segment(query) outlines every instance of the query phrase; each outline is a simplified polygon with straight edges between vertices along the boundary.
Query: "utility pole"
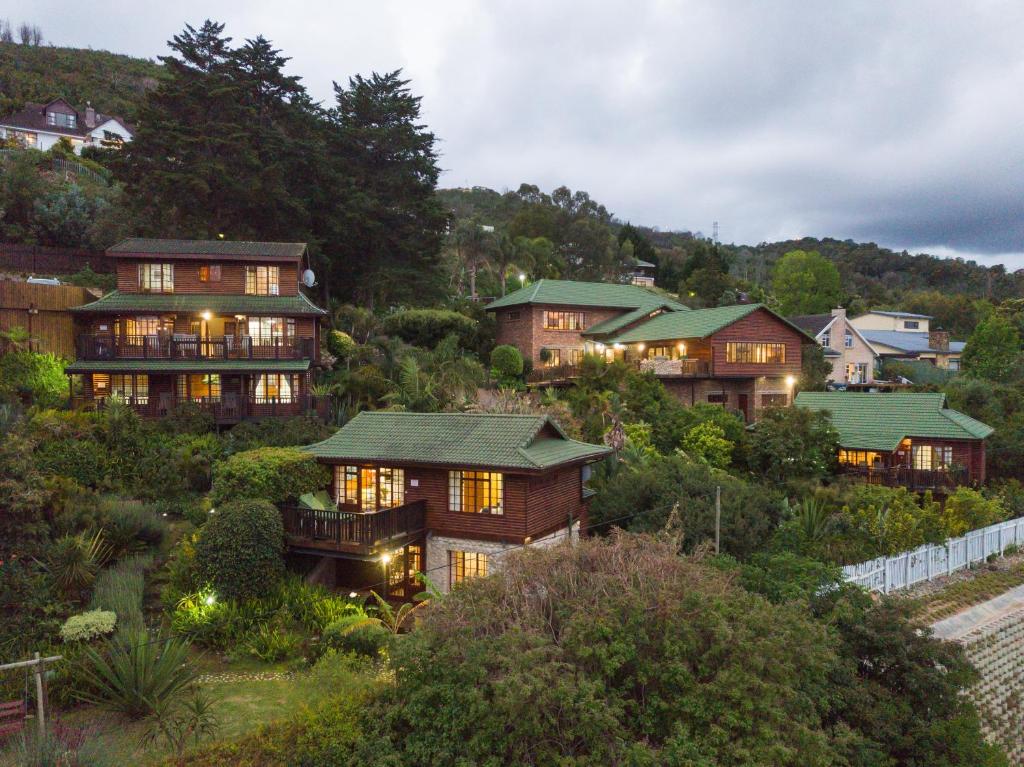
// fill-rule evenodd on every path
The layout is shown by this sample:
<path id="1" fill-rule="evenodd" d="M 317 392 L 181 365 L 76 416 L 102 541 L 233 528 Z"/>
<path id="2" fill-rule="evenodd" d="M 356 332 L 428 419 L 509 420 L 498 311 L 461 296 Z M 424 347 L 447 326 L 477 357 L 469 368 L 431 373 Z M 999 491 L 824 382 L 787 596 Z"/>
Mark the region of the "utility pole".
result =
<path id="1" fill-rule="evenodd" d="M 40 654 L 38 651 L 34 653 L 34 673 L 36 686 L 37 702 L 37 713 L 39 736 L 41 740 L 45 739 L 45 708 L 42 675 L 43 664 L 40 659 Z"/>
<path id="2" fill-rule="evenodd" d="M 717 556 L 720 552 L 720 533 L 721 511 L 721 487 L 716 485 L 715 512 L 715 553 Z"/>

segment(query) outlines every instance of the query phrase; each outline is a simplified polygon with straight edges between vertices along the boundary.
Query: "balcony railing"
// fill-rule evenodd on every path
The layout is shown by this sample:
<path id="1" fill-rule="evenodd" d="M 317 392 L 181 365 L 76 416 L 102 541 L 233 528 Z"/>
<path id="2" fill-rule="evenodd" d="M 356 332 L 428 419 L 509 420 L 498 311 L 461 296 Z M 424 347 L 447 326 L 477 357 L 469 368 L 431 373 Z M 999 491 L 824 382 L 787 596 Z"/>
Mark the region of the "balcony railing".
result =
<path id="1" fill-rule="evenodd" d="M 877 467 L 842 465 L 839 467 L 843 473 L 861 478 L 868 483 L 894 487 L 905 487 L 912 490 L 947 490 L 969 481 L 964 470 L 952 467 L 947 469 L 917 469 L 907 466 Z"/>
<path id="2" fill-rule="evenodd" d="M 330 398 L 311 395 L 300 395 L 288 401 L 270 397 L 244 398 L 232 393 L 226 393 L 218 397 L 184 399 L 168 391 L 141 397 L 136 396 L 124 398 L 124 402 L 141 416 L 154 418 L 172 416 L 180 406 L 187 404 L 212 416 L 218 424 L 227 424 L 257 418 L 314 414 L 326 421 L 330 413 Z M 72 407 L 104 409 L 108 402 L 108 398 L 94 399 L 76 397 L 72 402 Z"/>
<path id="3" fill-rule="evenodd" d="M 638 367 L 641 372 L 650 372 L 657 376 L 672 377 L 690 377 L 695 378 L 711 376 L 711 367 L 709 361 L 697 359 L 679 359 L 675 360 L 665 359 L 646 359 L 639 361 Z"/>
<path id="4" fill-rule="evenodd" d="M 580 370 L 580 366 L 576 364 L 563 364 L 565 365 L 542 366 L 534 368 L 528 375 L 526 379 L 528 383 L 538 383 L 560 381 L 566 381 L 578 377 Z"/>
<path id="5" fill-rule="evenodd" d="M 76 343 L 77 359 L 82 360 L 150 359 L 171 360 L 217 359 L 240 360 L 246 359 L 269 360 L 313 359 L 313 338 L 269 336 L 226 336 L 201 338 L 191 334 L 166 334 L 131 336 L 119 336 L 107 334 L 84 334 L 79 336 Z"/>
<path id="6" fill-rule="evenodd" d="M 334 509 L 325 510 L 294 506 L 282 507 L 282 516 L 286 535 L 290 546 L 297 548 L 308 548 L 334 550 L 369 556 L 384 546 L 397 547 L 422 534 L 425 528 L 425 501 L 417 500 L 400 506 L 369 512 L 364 512 Z"/>

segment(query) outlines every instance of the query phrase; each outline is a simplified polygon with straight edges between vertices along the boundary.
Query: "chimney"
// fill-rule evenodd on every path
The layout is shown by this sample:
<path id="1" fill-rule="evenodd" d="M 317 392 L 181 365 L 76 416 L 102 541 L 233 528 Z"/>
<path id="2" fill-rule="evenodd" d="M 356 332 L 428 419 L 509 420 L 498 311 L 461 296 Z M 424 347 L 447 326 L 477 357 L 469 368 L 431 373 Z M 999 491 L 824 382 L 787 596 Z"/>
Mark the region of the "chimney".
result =
<path id="1" fill-rule="evenodd" d="M 88 101 L 85 111 L 85 124 L 89 129 L 96 127 L 96 112 Z"/>
<path id="2" fill-rule="evenodd" d="M 931 350 L 942 352 L 949 352 L 950 337 L 948 332 L 941 329 L 934 329 L 929 331 L 929 346 Z"/>
<path id="3" fill-rule="evenodd" d="M 842 307 L 837 307 L 831 311 L 831 315 L 836 318 L 845 319 L 846 317 L 846 309 Z"/>

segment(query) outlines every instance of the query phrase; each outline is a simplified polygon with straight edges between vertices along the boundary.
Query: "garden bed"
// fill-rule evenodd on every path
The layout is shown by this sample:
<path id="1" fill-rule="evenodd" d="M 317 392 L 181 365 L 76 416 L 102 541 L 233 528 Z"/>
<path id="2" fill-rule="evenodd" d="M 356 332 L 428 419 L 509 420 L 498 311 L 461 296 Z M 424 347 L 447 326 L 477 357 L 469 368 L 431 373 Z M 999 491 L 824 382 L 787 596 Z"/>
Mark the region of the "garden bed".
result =
<path id="1" fill-rule="evenodd" d="M 900 594 L 899 598 L 911 600 L 915 603 L 915 615 L 920 621 L 929 625 L 968 608 L 986 601 L 1016 586 L 1024 584 L 1024 552 L 996 559 L 991 562 L 967 569 L 957 571 L 950 575 L 922 583 Z"/>

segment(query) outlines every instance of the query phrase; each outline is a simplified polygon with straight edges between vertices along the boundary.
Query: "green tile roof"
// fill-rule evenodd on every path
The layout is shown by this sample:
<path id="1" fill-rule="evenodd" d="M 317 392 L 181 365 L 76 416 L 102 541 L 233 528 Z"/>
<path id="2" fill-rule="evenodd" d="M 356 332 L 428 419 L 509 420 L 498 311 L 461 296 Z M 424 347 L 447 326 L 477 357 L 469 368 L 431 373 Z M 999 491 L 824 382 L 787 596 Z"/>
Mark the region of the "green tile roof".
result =
<path id="1" fill-rule="evenodd" d="M 594 336 L 600 336 L 612 333 L 627 325 L 642 319 L 657 310 L 676 311 L 671 307 L 664 305 L 660 306 L 645 306 L 605 320 L 590 327 L 583 331 L 583 335 Z"/>
<path id="2" fill-rule="evenodd" d="M 69 310 L 73 312 L 84 313 L 160 312 L 198 312 L 209 311 L 221 314 L 255 314 L 293 316 L 297 315 L 318 316 L 327 313 L 315 305 L 301 292 L 295 296 L 263 296 L 228 294 L 182 294 L 124 293 L 116 290 L 93 302 Z"/>
<path id="3" fill-rule="evenodd" d="M 619 343 L 624 344 L 694 338 L 704 338 L 745 317 L 759 309 L 764 309 L 811 341 L 815 340 L 804 331 L 761 304 L 741 304 L 729 306 L 680 312 L 667 312 L 656 316 L 607 340 L 608 344 Z"/>
<path id="4" fill-rule="evenodd" d="M 65 367 L 65 373 L 108 372 L 145 372 L 155 374 L 166 373 L 206 372 L 210 373 L 233 372 L 303 372 L 309 369 L 311 360 L 130 360 L 79 360 Z"/>
<path id="5" fill-rule="evenodd" d="M 494 301 L 487 306 L 487 310 L 530 304 L 541 304 L 635 309 L 647 306 L 654 308 L 664 305 L 679 311 L 687 311 L 688 307 L 644 288 L 632 285 L 592 282 L 542 279 Z"/>
<path id="6" fill-rule="evenodd" d="M 306 250 L 306 244 L 299 242 L 270 242 L 215 240 L 196 240 L 128 238 L 109 248 L 108 253 L 120 255 L 136 254 L 147 255 L 189 255 L 243 257 L 266 257 L 288 259 L 300 259 Z"/>
<path id="7" fill-rule="evenodd" d="M 832 422 L 840 434 L 840 443 L 844 448 L 866 449 L 890 452 L 895 449 L 904 438 L 983 439 L 994 431 L 991 427 L 957 411 L 946 408 L 945 394 L 939 393 L 869 393 L 847 392 L 800 392 L 795 399 L 796 406 L 830 413 Z"/>
<path id="8" fill-rule="evenodd" d="M 568 439 L 552 420 L 545 416 L 465 413 L 417 413 L 382 411 L 365 411 L 360 413 L 329 439 L 303 448 L 320 458 L 351 461 L 379 461 L 473 467 L 485 467 L 534 471 L 576 461 L 599 458 L 610 452 L 609 448 Z"/>

